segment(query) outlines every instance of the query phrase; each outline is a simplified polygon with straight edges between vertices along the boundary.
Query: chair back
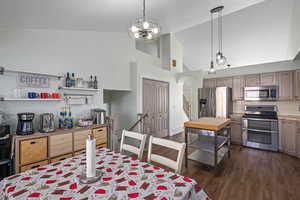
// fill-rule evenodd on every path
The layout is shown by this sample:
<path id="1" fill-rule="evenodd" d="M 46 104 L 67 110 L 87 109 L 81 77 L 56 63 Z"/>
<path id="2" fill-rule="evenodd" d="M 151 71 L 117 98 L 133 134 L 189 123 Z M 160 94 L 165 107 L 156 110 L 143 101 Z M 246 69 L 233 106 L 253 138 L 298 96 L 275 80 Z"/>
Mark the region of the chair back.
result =
<path id="1" fill-rule="evenodd" d="M 121 152 L 124 151 L 124 150 L 134 154 L 137 155 L 138 159 L 141 160 L 142 160 L 144 149 L 146 141 L 147 135 L 142 134 L 130 131 L 123 130 L 122 135 L 120 146 L 120 150 Z M 134 146 L 129 144 L 125 144 L 125 137 L 132 138 L 140 141 L 140 143 L 139 147 Z"/>
<path id="2" fill-rule="evenodd" d="M 175 170 L 175 173 L 179 173 L 180 175 L 182 168 L 182 164 L 185 151 L 186 145 L 185 143 L 180 143 L 173 141 L 165 139 L 153 137 L 154 136 L 150 136 L 149 145 L 148 156 L 148 160 L 147 158 L 148 163 L 151 163 L 151 161 L 158 163 Z M 152 151 L 152 145 L 154 144 L 172 149 L 178 151 L 177 160 L 175 161 L 169 158 L 156 154 L 155 155 Z"/>

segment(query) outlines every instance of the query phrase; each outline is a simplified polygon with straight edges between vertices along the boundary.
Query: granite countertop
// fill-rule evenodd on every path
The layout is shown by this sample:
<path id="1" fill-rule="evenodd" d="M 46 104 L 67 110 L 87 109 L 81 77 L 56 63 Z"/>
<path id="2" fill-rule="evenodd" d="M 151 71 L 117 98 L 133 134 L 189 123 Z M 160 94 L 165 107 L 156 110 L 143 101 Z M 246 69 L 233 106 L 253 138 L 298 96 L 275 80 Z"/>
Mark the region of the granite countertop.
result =
<path id="1" fill-rule="evenodd" d="M 278 115 L 278 119 L 283 120 L 291 120 L 300 121 L 300 115 Z"/>

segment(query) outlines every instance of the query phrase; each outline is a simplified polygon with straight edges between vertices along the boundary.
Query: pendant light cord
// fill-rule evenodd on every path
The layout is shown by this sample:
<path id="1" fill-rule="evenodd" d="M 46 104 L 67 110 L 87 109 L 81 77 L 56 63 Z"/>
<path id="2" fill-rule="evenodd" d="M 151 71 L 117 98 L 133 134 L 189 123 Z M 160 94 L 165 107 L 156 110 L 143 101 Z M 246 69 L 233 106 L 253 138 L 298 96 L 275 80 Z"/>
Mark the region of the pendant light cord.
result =
<path id="1" fill-rule="evenodd" d="M 219 27 L 218 25 L 219 33 L 219 52 L 223 53 L 223 49 L 222 44 L 223 43 L 222 36 L 223 32 L 222 34 L 222 11 L 223 10 L 219 11 L 218 16 L 218 23 Z"/>
<path id="2" fill-rule="evenodd" d="M 211 62 L 213 62 L 213 15 L 211 12 Z"/>
<path id="3" fill-rule="evenodd" d="M 146 21 L 146 2 L 145 1 L 147 0 L 143 0 L 143 20 Z"/>

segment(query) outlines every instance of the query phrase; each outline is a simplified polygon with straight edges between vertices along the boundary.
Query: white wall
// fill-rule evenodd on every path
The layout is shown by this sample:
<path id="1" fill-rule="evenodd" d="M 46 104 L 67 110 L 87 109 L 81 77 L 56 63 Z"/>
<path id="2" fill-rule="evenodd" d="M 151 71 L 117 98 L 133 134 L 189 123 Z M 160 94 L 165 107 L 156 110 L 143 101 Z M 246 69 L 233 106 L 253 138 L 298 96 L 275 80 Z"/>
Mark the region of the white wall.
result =
<path id="1" fill-rule="evenodd" d="M 52 74 L 64 74 L 67 72 L 74 72 L 78 75 L 87 79 L 92 74 L 98 77 L 100 91 L 89 105 L 72 106 L 73 115 L 77 118 L 82 117 L 89 117 L 90 109 L 95 107 L 106 108 L 103 102 L 103 88 L 108 89 L 127 90 L 131 90 L 130 79 L 130 64 L 131 60 L 135 60 L 135 51 L 134 41 L 130 39 L 127 33 L 103 33 L 87 31 L 67 31 L 45 30 L 28 30 L 6 29 L 0 29 L 0 65 L 9 69 Z M 64 103 L 45 102 L 41 103 L 37 102 L 33 103 L 9 102 L 1 102 L 0 109 L 8 114 L 10 118 L 9 120 L 12 125 L 13 131 L 16 123 L 16 113 L 23 112 L 35 112 L 37 115 L 44 112 L 51 112 L 57 115 L 60 108 L 64 106 Z M 16 76 L 2 76 L 0 80 L 0 96 L 11 97 L 14 89 L 16 88 Z M 59 82 L 51 78 L 51 87 L 42 91 L 51 92 L 57 91 Z M 23 93 L 30 91 L 36 91 L 38 90 L 27 88 L 29 89 L 23 89 Z"/>
<path id="2" fill-rule="evenodd" d="M 262 63 L 275 62 L 293 59 L 295 55 L 290 44 L 296 41 L 291 41 L 292 17 L 294 3 L 300 0 L 266 0 L 261 3 L 257 4 L 227 15 L 223 19 L 223 43 L 224 55 L 228 57 L 228 62 L 234 67 L 258 64 Z M 177 38 L 181 41 L 184 47 L 184 62 L 190 69 L 195 70 L 199 69 L 208 70 L 210 61 L 210 22 L 209 22 L 181 31 L 175 34 Z M 298 16 L 295 27 L 299 27 L 299 12 L 295 12 Z M 215 41 L 214 52 L 217 53 L 217 44 Z M 217 41 L 217 31 L 214 39 Z M 294 37 L 300 37 L 299 34 Z M 299 3 L 296 4 L 299 8 Z M 298 49 L 300 47 L 298 43 Z"/>
<path id="3" fill-rule="evenodd" d="M 294 2 L 292 14 L 291 30 L 290 45 L 291 53 L 292 55 L 296 55 L 300 50 L 300 13 L 300 1 L 298 0 L 294 0 Z"/>
<path id="4" fill-rule="evenodd" d="M 183 46 L 179 40 L 177 39 L 173 33 L 171 33 L 171 64 L 170 62 L 171 66 L 170 67 L 172 72 L 183 72 L 183 53 L 184 51 Z M 176 67 L 173 67 L 172 64 L 172 60 L 176 60 Z"/>
<path id="5" fill-rule="evenodd" d="M 130 39 L 127 33 L 104 33 L 85 31 L 65 31 L 43 30 L 22 30 L 0 29 L 0 54 L 1 66 L 6 66 L 11 69 L 39 72 L 54 74 L 60 74 L 64 72 L 75 72 L 87 78 L 91 74 L 99 76 L 99 84 L 102 88 L 109 89 L 130 90 L 130 66 L 130 62 L 134 57 L 135 46 L 134 41 Z"/>
<path id="6" fill-rule="evenodd" d="M 142 82 L 143 78 L 147 78 L 162 81 L 169 82 L 170 89 L 169 92 L 170 101 L 169 105 L 170 115 L 169 123 L 170 131 L 169 135 L 173 135 L 183 131 L 183 124 L 185 120 L 184 115 L 182 104 L 183 84 L 177 82 L 176 74 L 167 70 L 162 69 L 161 65 L 157 64 L 160 60 L 144 53 L 137 51 L 136 54 L 136 61 L 131 64 L 131 86 L 132 90 L 128 93 L 124 93 L 118 98 L 123 100 L 120 103 L 119 101 L 117 106 L 112 105 L 112 111 L 123 111 L 121 120 L 122 128 L 129 128 L 137 119 L 137 113 L 143 113 L 142 100 L 142 93 L 143 95 L 142 86 Z M 149 62 L 150 59 L 153 62 Z M 113 99 L 117 98 L 115 96 Z"/>

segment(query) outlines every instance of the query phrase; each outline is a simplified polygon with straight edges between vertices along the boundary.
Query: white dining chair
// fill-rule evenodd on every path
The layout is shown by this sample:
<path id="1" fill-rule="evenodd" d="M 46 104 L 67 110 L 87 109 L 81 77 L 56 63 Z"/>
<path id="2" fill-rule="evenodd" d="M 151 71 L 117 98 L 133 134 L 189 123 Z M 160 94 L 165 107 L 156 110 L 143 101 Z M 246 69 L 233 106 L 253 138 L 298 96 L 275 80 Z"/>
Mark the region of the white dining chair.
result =
<path id="1" fill-rule="evenodd" d="M 138 159 L 141 160 L 142 160 L 144 149 L 146 141 L 147 135 L 130 131 L 124 130 L 123 129 L 122 136 L 120 146 L 120 152 L 123 152 L 124 150 L 134 154 L 137 155 Z M 125 137 L 131 138 L 136 140 L 140 141 L 140 143 L 139 147 L 134 146 L 130 144 L 125 144 Z"/>
<path id="2" fill-rule="evenodd" d="M 154 136 L 150 136 L 149 144 L 148 157 L 147 162 L 150 163 L 153 161 L 157 163 L 161 164 L 174 170 L 175 170 L 175 173 L 181 173 L 182 166 L 186 145 L 185 143 L 180 143 L 173 141 L 165 139 L 153 137 Z M 152 146 L 153 144 L 161 146 L 178 151 L 177 158 L 177 160 L 175 161 L 169 158 L 156 154 L 155 155 L 152 151 Z"/>

